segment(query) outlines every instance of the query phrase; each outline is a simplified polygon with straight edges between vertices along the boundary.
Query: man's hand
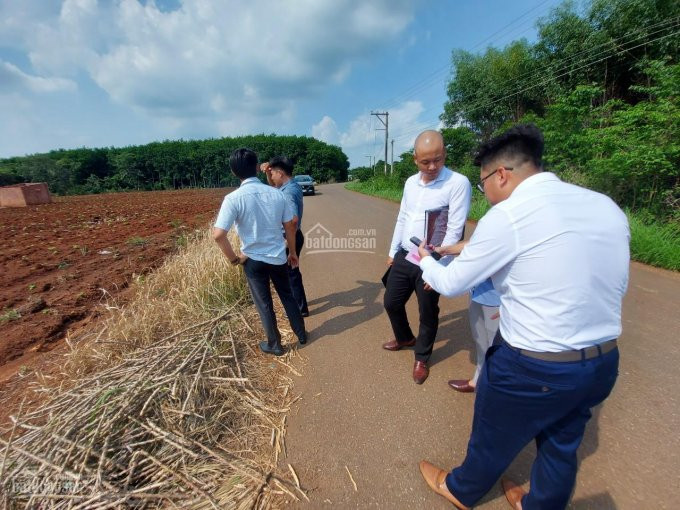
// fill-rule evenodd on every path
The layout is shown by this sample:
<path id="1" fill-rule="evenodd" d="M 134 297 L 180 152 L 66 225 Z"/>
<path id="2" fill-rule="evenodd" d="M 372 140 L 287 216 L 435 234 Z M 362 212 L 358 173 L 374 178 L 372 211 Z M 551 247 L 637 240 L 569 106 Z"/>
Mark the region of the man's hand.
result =
<path id="1" fill-rule="evenodd" d="M 443 256 L 446 255 L 460 255 L 463 249 L 468 243 L 468 241 L 461 241 L 453 245 L 443 246 L 433 248 L 433 250 Z"/>
<path id="2" fill-rule="evenodd" d="M 266 174 L 270 173 L 271 172 L 269 163 L 267 162 L 265 162 L 260 165 L 260 170 Z"/>
<path id="3" fill-rule="evenodd" d="M 387 262 L 387 266 L 392 266 L 393 264 L 393 259 L 392 257 L 388 257 Z"/>
<path id="4" fill-rule="evenodd" d="M 418 252 L 421 259 L 423 259 L 428 256 L 431 256 L 431 253 L 427 250 L 425 241 L 422 241 L 418 248 Z"/>
<path id="5" fill-rule="evenodd" d="M 432 288 L 428 283 L 424 283 L 424 289 L 425 291 L 429 291 L 433 289 Z"/>
<path id="6" fill-rule="evenodd" d="M 290 252 L 288 256 L 288 264 L 293 268 L 297 268 L 299 264 L 299 261 L 297 256 L 294 252 Z"/>

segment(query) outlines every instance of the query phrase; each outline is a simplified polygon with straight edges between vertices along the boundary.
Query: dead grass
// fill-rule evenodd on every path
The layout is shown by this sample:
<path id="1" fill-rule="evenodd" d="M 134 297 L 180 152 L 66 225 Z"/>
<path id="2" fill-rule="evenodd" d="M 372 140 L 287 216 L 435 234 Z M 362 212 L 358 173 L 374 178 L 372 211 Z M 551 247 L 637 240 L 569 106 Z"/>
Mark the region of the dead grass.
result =
<path id="1" fill-rule="evenodd" d="M 123 310 L 109 304 L 110 315 L 95 337 L 73 345 L 60 378 L 39 378 L 33 390 L 44 397 L 38 409 L 13 415 L 13 428 L 2 432 L 0 442 L 0 485 L 3 507 L 95 509 L 141 507 L 222 508 L 268 508 L 281 506 L 284 499 L 306 498 L 297 480 L 276 470 L 279 455 L 285 451 L 285 420 L 292 398 L 289 363 L 296 354 L 295 349 L 282 360 L 265 357 L 253 348 L 259 338 L 252 326 L 260 323 L 249 301 L 242 271 L 228 265 L 210 238 L 204 233 L 138 286 L 136 297 Z"/>

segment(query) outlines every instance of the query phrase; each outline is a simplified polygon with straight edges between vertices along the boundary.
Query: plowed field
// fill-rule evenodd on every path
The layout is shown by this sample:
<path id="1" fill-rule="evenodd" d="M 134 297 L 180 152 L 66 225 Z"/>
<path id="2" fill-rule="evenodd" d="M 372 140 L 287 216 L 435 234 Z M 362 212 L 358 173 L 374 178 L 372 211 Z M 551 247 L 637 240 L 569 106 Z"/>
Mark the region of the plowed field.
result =
<path id="1" fill-rule="evenodd" d="M 159 265 L 194 229 L 206 227 L 217 212 L 222 199 L 229 190 L 221 189 L 139 192 L 67 197 L 56 197 L 54 203 L 23 208 L 0 208 L 0 355 L 0 382 L 11 375 L 23 358 L 34 358 L 37 353 L 51 350 L 70 332 L 75 332 L 96 318 L 105 303 L 113 298 L 124 302 L 129 284 Z"/>

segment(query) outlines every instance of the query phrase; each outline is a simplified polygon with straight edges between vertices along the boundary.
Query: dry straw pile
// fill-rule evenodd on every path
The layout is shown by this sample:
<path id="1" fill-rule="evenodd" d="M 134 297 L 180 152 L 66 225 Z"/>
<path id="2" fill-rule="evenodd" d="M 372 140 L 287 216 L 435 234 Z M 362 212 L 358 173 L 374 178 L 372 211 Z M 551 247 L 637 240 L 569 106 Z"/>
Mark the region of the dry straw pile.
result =
<path id="1" fill-rule="evenodd" d="M 229 266 L 208 235 L 202 235 L 139 286 L 135 299 L 123 309 L 114 309 L 97 337 L 81 343 L 68 355 L 63 374 L 58 380 L 45 378 L 34 389 L 43 395 L 40 408 L 13 416 L 13 427 L 0 436 L 0 476 L 4 507 L 95 509 L 142 507 L 217 508 L 264 508 L 281 506 L 283 499 L 306 498 L 294 473 L 277 474 L 278 455 L 284 450 L 285 415 L 291 403 L 290 354 L 283 360 L 263 357 L 252 348 L 258 338 L 251 325 L 258 323 L 253 307 L 249 306 L 242 272 Z"/>

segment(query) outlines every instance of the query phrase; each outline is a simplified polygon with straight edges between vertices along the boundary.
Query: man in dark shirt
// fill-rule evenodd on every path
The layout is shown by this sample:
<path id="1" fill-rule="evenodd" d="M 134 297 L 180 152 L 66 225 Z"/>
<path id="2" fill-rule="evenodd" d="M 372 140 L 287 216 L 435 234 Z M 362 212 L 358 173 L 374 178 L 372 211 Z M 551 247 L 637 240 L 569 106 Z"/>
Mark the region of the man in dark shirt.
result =
<path id="1" fill-rule="evenodd" d="M 293 221 L 296 225 L 295 242 L 295 249 L 298 259 L 305 241 L 301 229 L 301 224 L 303 213 L 303 193 L 302 189 L 292 176 L 293 172 L 293 163 L 285 155 L 272 158 L 268 163 L 261 164 L 261 170 L 265 172 L 269 184 L 281 190 L 292 209 L 294 216 Z M 292 290 L 303 318 L 310 316 L 302 277 L 299 266 L 293 267 L 289 265 L 289 274 Z"/>

